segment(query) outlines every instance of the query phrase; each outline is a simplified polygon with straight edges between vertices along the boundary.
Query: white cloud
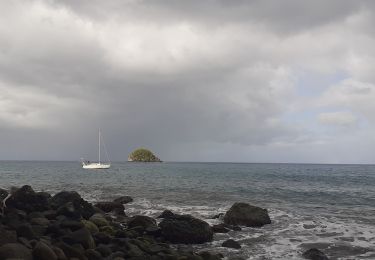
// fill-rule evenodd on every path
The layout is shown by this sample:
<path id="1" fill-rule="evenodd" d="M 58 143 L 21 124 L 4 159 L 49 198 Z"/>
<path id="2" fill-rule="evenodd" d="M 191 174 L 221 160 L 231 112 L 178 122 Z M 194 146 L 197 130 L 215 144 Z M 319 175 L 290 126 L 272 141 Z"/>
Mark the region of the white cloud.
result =
<path id="1" fill-rule="evenodd" d="M 357 119 L 351 112 L 341 111 L 339 112 L 329 112 L 321 113 L 318 115 L 318 119 L 319 123 L 327 125 L 346 126 L 351 126 L 357 123 Z"/>

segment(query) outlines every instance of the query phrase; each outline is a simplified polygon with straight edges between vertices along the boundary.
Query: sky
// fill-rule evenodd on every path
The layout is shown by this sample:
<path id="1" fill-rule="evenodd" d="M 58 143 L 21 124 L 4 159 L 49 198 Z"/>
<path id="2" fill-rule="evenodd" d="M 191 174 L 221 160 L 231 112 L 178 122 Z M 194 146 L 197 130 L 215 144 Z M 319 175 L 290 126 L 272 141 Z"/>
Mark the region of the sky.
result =
<path id="1" fill-rule="evenodd" d="M 0 160 L 78 160 L 82 157 L 95 161 L 97 155 L 97 135 L 100 128 L 111 160 L 123 162 L 134 148 L 148 147 L 164 161 L 267 162 L 321 163 L 375 163 L 375 2 L 336 0 L 325 1 L 275 0 L 205 0 L 178 1 L 174 0 L 18 0 L 6 1 L 0 0 Z"/>

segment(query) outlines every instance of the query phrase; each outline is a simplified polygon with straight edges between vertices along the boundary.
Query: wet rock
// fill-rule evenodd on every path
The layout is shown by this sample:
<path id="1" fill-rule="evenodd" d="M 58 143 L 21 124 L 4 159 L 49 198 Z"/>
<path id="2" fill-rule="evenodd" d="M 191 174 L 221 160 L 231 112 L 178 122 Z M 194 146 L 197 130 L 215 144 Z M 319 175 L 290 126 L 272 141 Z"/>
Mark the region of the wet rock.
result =
<path id="1" fill-rule="evenodd" d="M 1 227 L 0 228 L 0 246 L 5 245 L 3 244 L 14 243 L 17 241 L 17 236 L 16 231 L 12 230 L 6 230 L 5 228 Z"/>
<path id="2" fill-rule="evenodd" d="M 42 260 L 56 260 L 58 259 L 56 254 L 55 253 L 49 246 L 42 242 L 38 242 L 33 250 L 33 255 L 35 259 Z"/>
<path id="3" fill-rule="evenodd" d="M 250 205 L 246 203 L 235 203 L 226 213 L 224 217 L 224 223 L 230 225 L 242 225 L 250 227 L 260 227 L 266 224 L 270 224 L 271 222 L 270 218 L 266 209 L 262 209 L 262 208 Z"/>
<path id="4" fill-rule="evenodd" d="M 110 248 L 108 246 L 104 245 L 99 245 L 95 250 L 99 252 L 102 255 L 100 256 L 107 257 L 112 254 L 112 252 Z"/>
<path id="5" fill-rule="evenodd" d="M 226 240 L 226 241 L 222 243 L 222 247 L 226 247 L 230 248 L 239 249 L 241 248 L 241 245 L 239 243 L 232 239 L 230 239 Z"/>
<path id="6" fill-rule="evenodd" d="M 101 226 L 99 229 L 100 232 L 103 232 L 111 236 L 115 235 L 115 231 L 113 227 L 111 226 Z"/>
<path id="7" fill-rule="evenodd" d="M 94 206 L 107 213 L 116 210 L 114 209 L 119 209 L 123 211 L 125 210 L 125 206 L 124 208 L 123 204 L 116 202 L 99 202 L 94 205 Z"/>
<path id="8" fill-rule="evenodd" d="M 56 215 L 61 215 L 74 219 L 80 219 L 81 217 L 81 213 L 77 207 L 72 203 L 74 202 L 68 202 L 58 208 L 57 209 L 56 213 L 58 214 Z"/>
<path id="9" fill-rule="evenodd" d="M 133 198 L 129 196 L 123 196 L 119 197 L 113 200 L 113 202 L 122 204 L 126 204 L 132 202 L 133 202 Z"/>
<path id="10" fill-rule="evenodd" d="M 68 259 L 65 254 L 63 250 L 55 246 L 52 246 L 51 248 L 57 257 L 58 260 L 68 260 Z"/>
<path id="11" fill-rule="evenodd" d="M 30 240 L 36 238 L 36 235 L 33 229 L 30 224 L 26 224 L 26 223 L 17 227 L 16 232 L 18 237 L 24 237 Z"/>
<path id="12" fill-rule="evenodd" d="M 75 231 L 80 229 L 84 227 L 85 225 L 81 221 L 75 220 L 71 220 L 68 219 L 61 221 L 60 227 L 65 228 L 67 228 L 71 230 L 71 231 Z"/>
<path id="13" fill-rule="evenodd" d="M 217 219 L 221 218 L 226 214 L 222 213 L 218 213 L 220 214 L 217 214 L 212 217 L 213 219 Z"/>
<path id="14" fill-rule="evenodd" d="M 97 226 L 92 222 L 88 220 L 83 220 L 81 221 L 85 227 L 89 230 L 91 234 L 95 234 L 95 233 L 99 232 L 99 230 Z"/>
<path id="15" fill-rule="evenodd" d="M 175 215 L 175 217 L 170 219 L 165 219 L 158 225 L 161 229 L 161 233 L 164 238 L 169 241 L 173 243 L 178 243 L 195 244 L 204 243 L 212 240 L 213 236 L 213 231 L 209 224 L 204 221 L 195 218 L 189 215 Z"/>
<path id="16" fill-rule="evenodd" d="M 60 242 L 55 245 L 62 250 L 67 258 L 76 258 L 82 260 L 88 260 L 88 259 L 80 249 L 74 247 L 67 244 L 63 242 Z"/>
<path id="17" fill-rule="evenodd" d="M 151 217 L 138 215 L 139 216 L 135 216 L 130 219 L 127 224 L 128 224 L 128 227 L 131 228 L 137 227 L 139 226 L 145 228 L 143 229 L 150 227 L 155 227 L 156 225 L 156 221 L 152 218 Z"/>
<path id="18" fill-rule="evenodd" d="M 25 212 L 42 211 L 49 209 L 49 205 L 48 200 L 45 196 L 39 193 L 37 193 L 28 185 L 26 185 L 15 191 L 12 195 L 7 201 L 6 203 L 7 207 L 19 209 L 25 211 Z"/>
<path id="19" fill-rule="evenodd" d="M 33 225 L 48 226 L 50 222 L 49 220 L 43 217 L 39 218 L 32 218 L 30 222 Z"/>
<path id="20" fill-rule="evenodd" d="M 212 228 L 213 232 L 216 233 L 228 233 L 230 231 L 226 226 L 225 224 L 219 224 L 217 225 L 213 225 Z"/>
<path id="21" fill-rule="evenodd" d="M 218 260 L 222 259 L 223 256 L 219 254 L 215 254 L 210 252 L 204 251 L 203 251 L 199 253 L 199 257 L 200 255 L 203 259 L 204 260 Z"/>
<path id="22" fill-rule="evenodd" d="M 77 192 L 73 191 L 69 192 L 70 191 L 63 191 L 58 193 L 50 199 L 51 206 L 55 209 L 57 209 L 62 206 L 69 202 L 71 202 L 74 206 L 77 211 L 81 214 L 83 218 L 88 219 L 95 213 L 95 210 L 93 206 L 88 202 L 83 199 L 82 198 Z"/>
<path id="23" fill-rule="evenodd" d="M 76 244 L 76 243 L 80 244 L 86 249 L 90 249 L 95 248 L 95 242 L 88 229 L 84 228 L 82 228 L 78 230 L 64 236 L 63 239 L 64 242 L 70 244 Z"/>
<path id="24" fill-rule="evenodd" d="M 329 258 L 322 252 L 316 248 L 313 248 L 308 250 L 303 253 L 303 257 L 306 259 L 315 260 L 328 260 Z"/>
<path id="25" fill-rule="evenodd" d="M 99 213 L 96 213 L 92 216 L 91 216 L 89 220 L 93 223 L 98 227 L 104 226 L 108 226 L 109 224 L 109 223 L 104 216 L 105 215 L 103 215 Z"/>
<path id="26" fill-rule="evenodd" d="M 157 218 L 173 218 L 175 215 L 172 211 L 168 210 L 164 210 Z"/>
<path id="27" fill-rule="evenodd" d="M 31 250 L 30 250 L 23 245 L 18 243 L 7 243 L 9 244 L 4 244 L 4 245 L 0 247 L 0 259 L 15 259 L 32 260 L 33 258 Z"/>
<path id="28" fill-rule="evenodd" d="M 108 244 L 110 243 L 112 239 L 111 236 L 103 232 L 98 232 L 93 235 L 94 241 L 95 239 L 96 244 Z"/>
<path id="29" fill-rule="evenodd" d="M 85 251 L 85 256 L 90 260 L 102 260 L 103 258 L 101 254 L 97 251 L 93 249 L 89 249 Z"/>

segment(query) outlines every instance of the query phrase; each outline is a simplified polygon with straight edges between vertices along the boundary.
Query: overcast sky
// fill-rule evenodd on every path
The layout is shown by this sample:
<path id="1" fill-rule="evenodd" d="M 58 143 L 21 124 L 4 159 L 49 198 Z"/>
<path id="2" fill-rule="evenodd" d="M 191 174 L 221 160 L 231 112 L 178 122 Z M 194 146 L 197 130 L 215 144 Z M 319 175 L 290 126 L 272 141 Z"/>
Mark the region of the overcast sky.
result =
<path id="1" fill-rule="evenodd" d="M 294 162 L 325 163 L 375 163 L 375 1 L 316 0 L 312 1 L 288 0 L 261 1 L 195 0 L 187 1 L 165 0 L 43 0 L 0 1 L 0 160 L 78 160 L 82 157 L 92 160 L 96 159 L 98 128 L 102 129 L 111 160 L 126 160 L 129 152 L 140 146 L 151 148 L 161 159 L 168 161 Z"/>

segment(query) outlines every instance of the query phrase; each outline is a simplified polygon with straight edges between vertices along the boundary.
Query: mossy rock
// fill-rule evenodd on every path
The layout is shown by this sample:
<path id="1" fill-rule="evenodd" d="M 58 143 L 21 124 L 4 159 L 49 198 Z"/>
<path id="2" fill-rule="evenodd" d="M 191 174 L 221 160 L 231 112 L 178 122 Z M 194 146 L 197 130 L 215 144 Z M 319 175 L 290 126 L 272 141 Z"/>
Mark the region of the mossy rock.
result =
<path id="1" fill-rule="evenodd" d="M 111 226 L 102 226 L 99 228 L 100 232 L 103 232 L 111 236 L 115 235 L 116 232 L 115 231 L 113 227 Z"/>
<path id="2" fill-rule="evenodd" d="M 128 160 L 128 161 L 141 162 L 161 162 L 161 160 L 157 157 L 154 154 L 154 153 L 147 149 L 143 148 L 140 148 L 135 150 L 129 155 Z"/>
<path id="3" fill-rule="evenodd" d="M 93 222 L 86 220 L 81 220 L 81 221 L 84 225 L 90 232 L 91 234 L 95 234 L 95 233 L 99 232 L 99 230 L 97 226 Z"/>

